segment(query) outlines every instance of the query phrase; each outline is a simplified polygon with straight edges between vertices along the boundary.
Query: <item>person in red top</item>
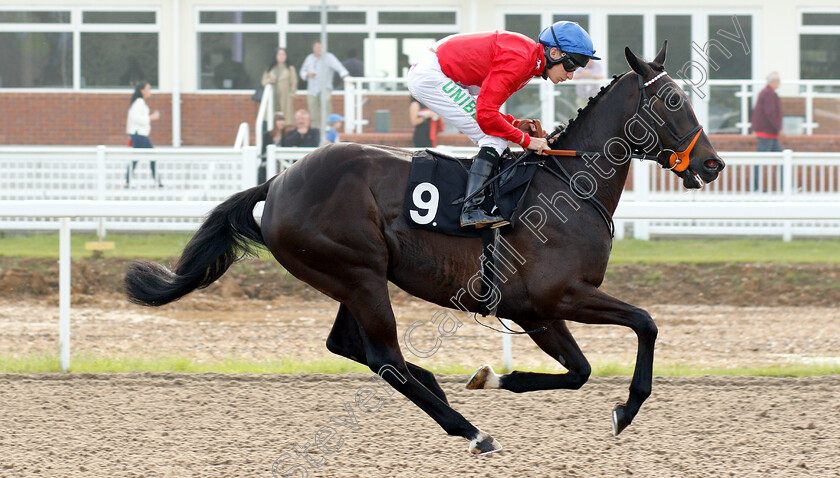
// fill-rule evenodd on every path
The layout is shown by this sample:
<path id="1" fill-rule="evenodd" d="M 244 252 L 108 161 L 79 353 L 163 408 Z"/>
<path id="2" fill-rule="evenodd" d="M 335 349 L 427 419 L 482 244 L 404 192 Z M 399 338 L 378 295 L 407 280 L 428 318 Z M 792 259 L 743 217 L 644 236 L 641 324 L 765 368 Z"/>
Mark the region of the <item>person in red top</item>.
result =
<path id="1" fill-rule="evenodd" d="M 572 78 L 576 69 L 586 66 L 590 58 L 596 59 L 591 39 L 586 31 L 575 22 L 560 21 L 541 31 L 538 43 L 519 33 L 499 31 L 452 35 L 437 42 L 423 58 L 408 73 L 408 89 L 414 97 L 470 138 L 480 149 L 471 167 L 468 179 L 466 197 L 474 192 L 487 180 L 510 141 L 539 153 L 548 148 L 547 139 L 529 135 L 536 131 L 533 120 L 521 120 L 500 113 L 501 106 L 515 92 L 521 89 L 534 77 L 549 79 L 555 84 Z M 462 227 L 473 226 L 504 225 L 504 217 L 487 213 L 480 207 L 485 198 L 482 192 L 464 203 L 460 222 Z"/>
<path id="2" fill-rule="evenodd" d="M 778 73 L 774 72 L 768 75 L 766 87 L 759 94 L 752 115 L 752 128 L 757 138 L 758 146 L 756 150 L 760 152 L 777 151 L 782 151 L 779 139 L 782 126 L 782 118 L 781 101 L 775 90 L 779 89 L 780 83 L 780 78 Z"/>

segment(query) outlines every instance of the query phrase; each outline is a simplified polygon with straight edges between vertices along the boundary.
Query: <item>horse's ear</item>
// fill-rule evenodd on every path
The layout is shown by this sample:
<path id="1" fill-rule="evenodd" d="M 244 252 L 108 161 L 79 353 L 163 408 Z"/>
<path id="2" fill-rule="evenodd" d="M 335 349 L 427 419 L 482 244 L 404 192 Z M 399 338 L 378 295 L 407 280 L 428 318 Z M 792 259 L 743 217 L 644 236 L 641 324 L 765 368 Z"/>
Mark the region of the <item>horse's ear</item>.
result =
<path id="1" fill-rule="evenodd" d="M 625 46 L 625 56 L 628 63 L 632 70 L 640 75 L 644 76 L 649 69 L 648 65 L 639 57 L 632 52 L 629 47 Z"/>
<path id="2" fill-rule="evenodd" d="M 655 68 L 660 69 L 664 68 L 664 63 L 666 59 L 667 51 L 667 40 L 665 40 L 660 50 L 655 58 L 651 63 Z"/>

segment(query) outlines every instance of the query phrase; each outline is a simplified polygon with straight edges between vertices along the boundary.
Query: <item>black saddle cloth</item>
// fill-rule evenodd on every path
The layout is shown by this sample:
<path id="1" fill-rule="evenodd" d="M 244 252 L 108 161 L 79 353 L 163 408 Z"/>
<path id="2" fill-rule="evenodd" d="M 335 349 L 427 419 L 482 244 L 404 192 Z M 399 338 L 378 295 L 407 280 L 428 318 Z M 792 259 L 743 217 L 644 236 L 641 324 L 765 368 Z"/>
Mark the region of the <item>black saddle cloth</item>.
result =
<path id="1" fill-rule="evenodd" d="M 412 159 L 409 181 L 404 200 L 404 214 L 410 227 L 435 231 L 454 236 L 477 237 L 481 235 L 481 229 L 465 228 L 460 227 L 460 217 L 471 159 L 453 157 L 437 151 L 427 149 L 415 152 Z M 519 163 L 487 186 L 485 202 L 481 205 L 489 212 L 492 204 L 496 205 L 500 214 L 512 224 L 504 227 L 509 229 L 514 226 L 514 215 L 528 187 L 537 167 L 535 163 Z M 505 156 L 498 170 L 504 171 L 516 158 Z"/>

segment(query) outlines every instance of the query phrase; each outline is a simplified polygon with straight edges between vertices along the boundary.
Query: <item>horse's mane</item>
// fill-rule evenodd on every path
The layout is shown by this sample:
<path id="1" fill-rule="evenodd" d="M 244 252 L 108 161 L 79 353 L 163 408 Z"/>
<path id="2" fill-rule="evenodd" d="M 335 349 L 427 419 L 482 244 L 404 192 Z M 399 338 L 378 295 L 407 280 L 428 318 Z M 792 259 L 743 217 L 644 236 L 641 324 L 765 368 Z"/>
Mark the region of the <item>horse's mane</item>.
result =
<path id="1" fill-rule="evenodd" d="M 556 138 L 553 143 L 555 146 L 561 144 L 561 141 L 565 139 L 574 126 L 579 125 L 582 120 L 588 112 L 592 109 L 593 105 L 611 89 L 626 73 L 623 73 L 619 75 L 613 75 L 610 83 L 601 87 L 598 93 L 594 96 L 589 98 L 586 105 L 584 107 L 577 110 L 578 113 L 576 117 L 569 120 L 568 124 L 564 127 L 560 125 L 561 132 Z"/>

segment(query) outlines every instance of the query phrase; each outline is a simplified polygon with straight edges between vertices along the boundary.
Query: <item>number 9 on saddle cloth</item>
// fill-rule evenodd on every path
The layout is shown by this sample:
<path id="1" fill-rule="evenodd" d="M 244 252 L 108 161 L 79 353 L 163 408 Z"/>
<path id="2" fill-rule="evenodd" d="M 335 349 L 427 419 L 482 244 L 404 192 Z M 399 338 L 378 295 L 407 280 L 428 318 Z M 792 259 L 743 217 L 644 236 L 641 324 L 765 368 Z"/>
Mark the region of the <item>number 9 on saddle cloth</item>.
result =
<path id="1" fill-rule="evenodd" d="M 437 151 L 428 149 L 414 152 L 404 203 L 404 214 L 410 227 L 435 231 L 454 236 L 481 237 L 482 229 L 464 228 L 460 227 L 460 217 L 471 159 L 453 157 Z M 514 216 L 537 168 L 537 163 L 519 163 L 509 168 L 517 158 L 509 154 L 504 154 L 500 162 L 499 169 L 491 174 L 491 178 L 496 178 L 487 186 L 488 190 L 482 207 L 490 214 L 492 207 L 498 207 L 498 212 L 511 224 L 503 228 L 512 228 L 514 224 Z"/>

